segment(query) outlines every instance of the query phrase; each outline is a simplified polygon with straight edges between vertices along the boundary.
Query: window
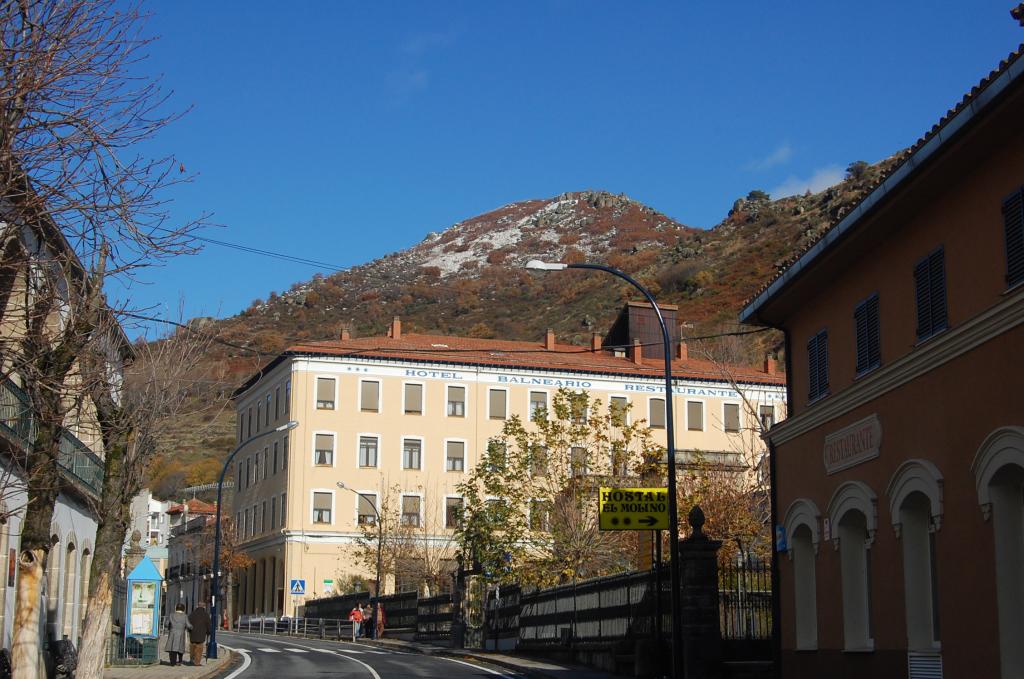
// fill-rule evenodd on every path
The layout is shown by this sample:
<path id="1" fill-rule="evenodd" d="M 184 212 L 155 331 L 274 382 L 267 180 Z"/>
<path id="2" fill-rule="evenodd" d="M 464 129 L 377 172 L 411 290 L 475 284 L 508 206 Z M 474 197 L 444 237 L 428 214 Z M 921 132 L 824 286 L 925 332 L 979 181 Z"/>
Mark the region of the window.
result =
<path id="1" fill-rule="evenodd" d="M 236 465 L 237 469 L 237 473 L 236 490 L 241 491 L 243 487 L 242 483 L 243 475 L 243 463 L 240 459 Z"/>
<path id="2" fill-rule="evenodd" d="M 276 496 L 271 498 L 270 511 L 270 529 L 275 529 L 277 526 L 277 500 Z"/>
<path id="3" fill-rule="evenodd" d="M 379 412 L 380 408 L 380 381 L 374 381 L 362 380 L 360 383 L 360 410 L 363 412 Z"/>
<path id="4" fill-rule="evenodd" d="M 287 494 L 282 492 L 280 505 L 281 509 L 281 524 L 283 528 L 286 524 L 286 500 Z"/>
<path id="5" fill-rule="evenodd" d="M 914 651 L 930 651 L 935 649 L 939 642 L 937 595 L 934 555 L 934 532 L 931 532 L 932 520 L 930 500 L 923 492 L 912 492 L 904 500 L 899 509 L 904 572 L 904 584 L 908 649 Z"/>
<path id="6" fill-rule="evenodd" d="M 276 475 L 278 468 L 279 442 L 274 441 L 273 446 L 273 462 L 272 460 L 273 467 L 272 474 Z"/>
<path id="7" fill-rule="evenodd" d="M 914 267 L 917 313 L 917 339 L 923 340 L 945 329 L 947 325 L 946 283 L 944 265 L 944 251 L 941 247 L 919 261 Z"/>
<path id="8" fill-rule="evenodd" d="M 774 405 L 759 405 L 759 417 L 763 431 L 769 430 L 774 424 Z"/>
<path id="9" fill-rule="evenodd" d="M 876 293 L 858 305 L 854 312 L 856 335 L 856 371 L 858 375 L 880 366 L 880 342 L 879 297 Z"/>
<path id="10" fill-rule="evenodd" d="M 465 387 L 459 386 L 447 386 L 447 415 L 451 417 L 465 417 L 465 396 L 466 392 Z"/>
<path id="11" fill-rule="evenodd" d="M 281 403 L 280 398 L 280 386 L 275 388 L 274 409 L 274 418 L 276 422 L 280 416 L 280 407 Z"/>
<path id="12" fill-rule="evenodd" d="M 238 416 L 238 442 L 242 441 L 244 437 L 244 413 L 240 412 Z"/>
<path id="13" fill-rule="evenodd" d="M 417 470 L 421 469 L 422 459 L 422 441 L 417 439 L 403 439 L 402 458 L 402 465 L 403 469 L 410 469 Z"/>
<path id="14" fill-rule="evenodd" d="M 687 401 L 686 405 L 687 429 L 690 431 L 704 431 L 704 404 L 700 401 Z"/>
<path id="15" fill-rule="evenodd" d="M 248 489 L 251 485 L 251 458 L 247 457 L 245 461 L 245 485 Z"/>
<path id="16" fill-rule="evenodd" d="M 265 532 L 267 528 L 266 524 L 267 516 L 267 502 L 264 500 L 261 505 L 260 518 L 260 533 Z"/>
<path id="17" fill-rule="evenodd" d="M 796 644 L 798 650 L 812 650 L 817 648 L 817 620 L 815 554 L 810 528 L 805 524 L 798 524 L 789 540 L 793 564 Z"/>
<path id="18" fill-rule="evenodd" d="M 254 464 L 253 469 L 253 477 L 252 481 L 254 486 L 259 480 L 260 476 L 260 457 L 258 453 L 253 456 L 253 460 Z"/>
<path id="19" fill-rule="evenodd" d="M 376 525 L 376 518 L 377 514 L 376 510 L 377 496 L 373 493 L 359 493 L 357 521 L 358 525 L 367 525 L 372 526 Z"/>
<path id="20" fill-rule="evenodd" d="M 570 398 L 570 411 L 571 420 L 574 424 L 581 425 L 586 424 L 588 416 L 588 399 L 585 393 L 579 393 L 577 394 L 572 394 Z"/>
<path id="21" fill-rule="evenodd" d="M 406 495 L 401 497 L 401 524 L 405 526 L 420 527 L 421 499 L 419 496 Z"/>
<path id="22" fill-rule="evenodd" d="M 256 534 L 256 529 L 258 525 L 258 521 L 257 517 L 258 513 L 258 505 L 253 505 L 252 510 L 251 516 L 250 535 L 253 536 Z"/>
<path id="23" fill-rule="evenodd" d="M 723 423 L 724 431 L 728 433 L 735 433 L 740 431 L 740 408 L 739 404 L 731 403 L 725 403 L 723 406 Z"/>
<path id="24" fill-rule="evenodd" d="M 256 431 L 258 434 L 261 430 L 262 414 L 262 401 L 257 403 L 256 422 Z"/>
<path id="25" fill-rule="evenodd" d="M 487 457 L 490 467 L 495 470 L 501 470 L 505 469 L 507 461 L 507 446 L 505 442 L 500 440 L 492 440 L 488 442 L 487 451 Z"/>
<path id="26" fill-rule="evenodd" d="M 617 426 L 623 426 L 627 424 L 628 406 L 629 402 L 627 397 L 611 397 L 609 403 L 609 411 L 612 419 L 612 423 Z"/>
<path id="27" fill-rule="evenodd" d="M 807 343 L 808 360 L 809 400 L 813 401 L 827 394 L 829 385 L 828 350 L 828 337 L 827 330 L 822 330 L 811 338 Z"/>
<path id="28" fill-rule="evenodd" d="M 336 380 L 332 378 L 318 377 L 316 381 L 316 409 L 335 409 L 335 404 Z"/>
<path id="29" fill-rule="evenodd" d="M 665 408 L 665 400 L 661 398 L 651 398 L 649 401 L 649 423 L 651 428 L 660 429 L 665 428 L 666 415 Z"/>
<path id="30" fill-rule="evenodd" d="M 291 391 L 290 380 L 285 383 L 285 390 L 284 413 L 287 415 L 290 411 L 290 395 Z"/>
<path id="31" fill-rule="evenodd" d="M 404 414 L 422 415 L 423 411 L 423 384 L 406 383 L 404 386 Z"/>
<path id="32" fill-rule="evenodd" d="M 551 508 L 550 503 L 542 500 L 531 500 L 529 520 L 531 530 L 546 532 L 550 531 L 550 522 Z"/>
<path id="33" fill-rule="evenodd" d="M 531 461 L 531 474 L 536 477 L 546 477 L 548 465 L 548 451 L 546 447 L 539 445 L 532 445 L 530 453 Z"/>
<path id="34" fill-rule="evenodd" d="M 465 467 L 465 443 L 461 441 L 446 441 L 446 470 L 462 472 Z"/>
<path id="35" fill-rule="evenodd" d="M 263 453 L 264 459 L 263 470 L 263 474 L 262 478 L 265 480 L 268 476 L 269 458 L 269 447 L 265 447 Z"/>
<path id="36" fill-rule="evenodd" d="M 245 509 L 244 513 L 244 517 L 242 527 L 242 531 L 243 537 L 250 536 L 252 535 L 250 519 L 250 509 Z"/>
<path id="37" fill-rule="evenodd" d="M 570 476 L 575 477 L 587 476 L 587 452 L 586 448 L 579 446 L 572 446 L 570 452 Z"/>
<path id="38" fill-rule="evenodd" d="M 456 528 L 460 523 L 463 511 L 463 506 L 464 500 L 460 497 L 447 497 L 445 501 L 445 528 Z"/>
<path id="39" fill-rule="evenodd" d="M 1003 201 L 1002 210 L 1004 221 L 1007 268 L 1006 278 L 1008 286 L 1012 286 L 1024 279 L 1024 187 L 1021 187 Z"/>
<path id="40" fill-rule="evenodd" d="M 370 436 L 360 436 L 359 441 L 358 463 L 360 467 L 376 467 L 378 455 L 378 438 Z"/>
<path id="41" fill-rule="evenodd" d="M 489 389 L 489 418 L 503 420 L 507 418 L 507 391 L 500 389 Z"/>
<path id="42" fill-rule="evenodd" d="M 334 462 L 334 454 L 335 438 L 333 434 L 315 433 L 314 456 L 314 464 L 318 466 L 333 466 Z"/>
<path id="43" fill-rule="evenodd" d="M 840 560 L 842 591 L 844 644 L 845 650 L 864 650 L 873 648 L 870 615 L 870 590 L 869 569 L 870 565 L 866 517 L 858 510 L 853 509 L 846 512 L 840 520 L 838 527 L 840 543 Z"/>
<path id="44" fill-rule="evenodd" d="M 266 396 L 265 405 L 265 425 L 269 427 L 270 421 L 270 415 L 272 400 L 271 394 L 268 392 Z"/>
<path id="45" fill-rule="evenodd" d="M 282 470 L 287 469 L 288 457 L 288 438 L 284 438 L 282 441 Z"/>
<path id="46" fill-rule="evenodd" d="M 332 523 L 333 492 L 313 492 L 313 523 L 326 524 Z"/>
<path id="47" fill-rule="evenodd" d="M 250 437 L 252 436 L 252 409 L 250 406 L 247 410 L 247 419 L 246 417 L 247 425 L 247 436 Z"/>
<path id="48" fill-rule="evenodd" d="M 529 395 L 529 418 L 532 422 L 537 416 L 546 417 L 547 407 L 547 393 L 543 392 L 531 391 Z"/>

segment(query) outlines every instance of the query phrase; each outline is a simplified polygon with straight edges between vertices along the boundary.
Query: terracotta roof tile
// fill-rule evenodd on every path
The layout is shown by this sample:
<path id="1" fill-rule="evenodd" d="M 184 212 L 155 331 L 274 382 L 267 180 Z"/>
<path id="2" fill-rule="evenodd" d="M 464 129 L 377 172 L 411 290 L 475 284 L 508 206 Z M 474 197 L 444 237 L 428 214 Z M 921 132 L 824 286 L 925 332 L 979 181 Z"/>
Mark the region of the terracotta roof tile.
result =
<path id="1" fill-rule="evenodd" d="M 403 360 L 461 365 L 483 366 L 630 376 L 659 377 L 663 371 L 663 361 L 659 359 L 645 359 L 640 366 L 627 357 L 615 357 L 611 351 L 593 351 L 585 347 L 556 343 L 553 349 L 545 350 L 543 342 L 533 342 L 403 333 L 401 338 L 376 337 L 310 342 L 293 345 L 286 350 L 286 354 L 311 354 Z M 675 378 L 699 380 L 723 380 L 722 372 L 713 362 L 690 358 L 672 361 Z M 784 375 L 766 373 L 747 366 L 729 366 L 728 371 L 738 380 L 744 382 L 779 385 L 786 383 Z"/>

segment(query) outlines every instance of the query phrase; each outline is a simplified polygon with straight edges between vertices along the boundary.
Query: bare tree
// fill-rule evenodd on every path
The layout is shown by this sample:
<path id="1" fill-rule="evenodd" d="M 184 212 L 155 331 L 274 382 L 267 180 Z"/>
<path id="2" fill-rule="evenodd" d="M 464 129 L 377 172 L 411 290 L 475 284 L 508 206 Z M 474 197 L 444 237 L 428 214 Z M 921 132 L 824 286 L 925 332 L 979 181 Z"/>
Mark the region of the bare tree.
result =
<path id="1" fill-rule="evenodd" d="M 104 485 L 100 501 L 92 508 L 98 518 L 87 611 L 84 621 L 77 676 L 87 679 L 101 677 L 104 660 L 105 640 L 110 628 L 112 592 L 115 574 L 119 571 L 122 544 L 131 521 L 130 502 L 141 488 L 147 467 L 158 451 L 174 444 L 168 437 L 175 421 L 187 415 L 193 406 L 192 394 L 201 375 L 195 371 L 208 349 L 209 339 L 186 331 L 152 342 L 141 339 L 133 345 L 133 359 L 125 369 L 124 386 L 120 388 L 116 373 L 103 370 L 110 362 L 109 352 L 117 343 L 103 340 L 107 333 L 99 333 L 84 355 L 89 374 L 95 377 L 89 384 L 104 445 Z M 100 380 L 94 376 L 109 374 L 112 380 Z M 121 330 L 115 325 L 108 328 L 112 335 Z"/>
<path id="2" fill-rule="evenodd" d="M 165 113 L 166 99 L 157 80 L 140 77 L 135 70 L 149 40 L 141 36 L 142 16 L 138 8 L 112 0 L 7 0 L 0 2 L 0 178 L 3 227 L 0 237 L 0 283 L 4 283 L 5 372 L 22 378 L 36 425 L 27 454 L 19 461 L 27 492 L 26 515 L 22 535 L 13 648 L 14 677 L 35 677 L 39 663 L 38 622 L 41 578 L 50 546 L 50 527 L 54 503 L 64 484 L 59 468 L 60 444 L 69 414 L 90 409 L 94 393 L 79 358 L 103 328 L 109 312 L 104 290 L 109 278 L 132 279 L 141 268 L 195 249 L 192 234 L 198 222 L 169 227 L 162 189 L 188 178 L 182 165 L 169 156 L 154 159 L 138 154 L 135 149 L 178 115 Z"/>

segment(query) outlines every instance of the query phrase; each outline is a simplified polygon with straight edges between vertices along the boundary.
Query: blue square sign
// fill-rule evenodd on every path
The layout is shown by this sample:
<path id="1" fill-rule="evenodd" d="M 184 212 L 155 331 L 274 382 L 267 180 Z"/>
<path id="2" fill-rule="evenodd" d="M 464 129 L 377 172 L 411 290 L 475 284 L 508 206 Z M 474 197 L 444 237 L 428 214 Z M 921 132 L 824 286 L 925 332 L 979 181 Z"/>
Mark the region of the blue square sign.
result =
<path id="1" fill-rule="evenodd" d="M 305 579 L 291 579 L 290 582 L 290 593 L 293 595 L 305 595 Z"/>

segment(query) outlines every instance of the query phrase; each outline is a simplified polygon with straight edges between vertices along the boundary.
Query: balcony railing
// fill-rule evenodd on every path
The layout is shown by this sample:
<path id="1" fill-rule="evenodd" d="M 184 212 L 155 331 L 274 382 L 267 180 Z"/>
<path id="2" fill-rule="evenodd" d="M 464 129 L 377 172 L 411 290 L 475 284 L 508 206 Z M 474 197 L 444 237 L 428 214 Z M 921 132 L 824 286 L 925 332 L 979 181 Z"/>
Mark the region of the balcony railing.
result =
<path id="1" fill-rule="evenodd" d="M 0 430 L 25 451 L 29 449 L 37 433 L 37 422 L 33 416 L 28 397 L 23 390 L 5 377 L 0 382 Z M 62 472 L 73 480 L 79 482 L 95 495 L 100 495 L 102 491 L 104 472 L 104 462 L 74 435 L 64 429 L 60 440 L 58 462 Z"/>

